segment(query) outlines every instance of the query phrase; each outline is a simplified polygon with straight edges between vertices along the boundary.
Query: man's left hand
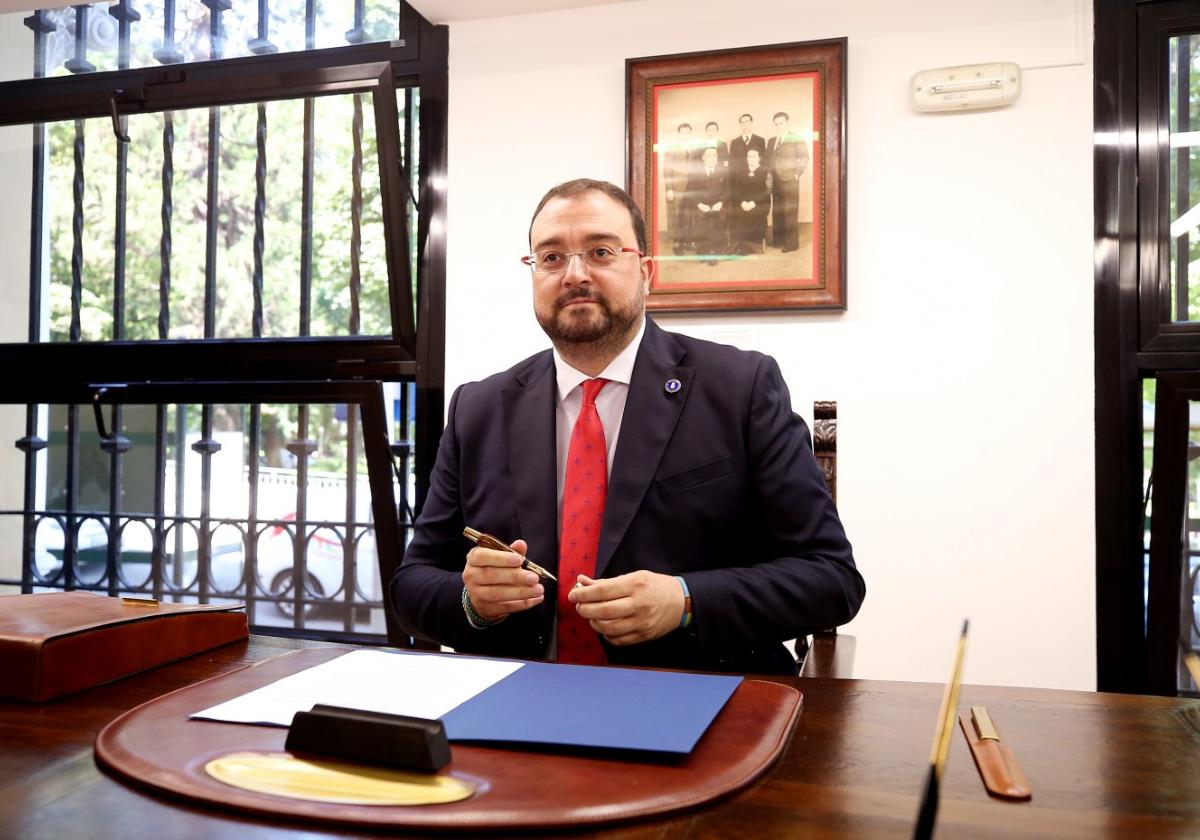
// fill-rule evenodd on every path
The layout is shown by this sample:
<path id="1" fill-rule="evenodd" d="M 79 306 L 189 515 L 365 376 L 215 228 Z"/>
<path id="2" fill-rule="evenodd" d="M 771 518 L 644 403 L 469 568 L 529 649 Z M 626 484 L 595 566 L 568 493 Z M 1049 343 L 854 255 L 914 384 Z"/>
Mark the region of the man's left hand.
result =
<path id="1" fill-rule="evenodd" d="M 609 579 L 594 580 L 584 575 L 579 576 L 580 587 L 573 588 L 568 595 L 569 601 L 575 604 L 579 614 L 590 622 L 590 627 L 612 644 L 620 646 L 636 644 L 656 639 L 677 628 L 683 615 L 684 597 L 679 581 L 672 576 L 641 570 Z"/>

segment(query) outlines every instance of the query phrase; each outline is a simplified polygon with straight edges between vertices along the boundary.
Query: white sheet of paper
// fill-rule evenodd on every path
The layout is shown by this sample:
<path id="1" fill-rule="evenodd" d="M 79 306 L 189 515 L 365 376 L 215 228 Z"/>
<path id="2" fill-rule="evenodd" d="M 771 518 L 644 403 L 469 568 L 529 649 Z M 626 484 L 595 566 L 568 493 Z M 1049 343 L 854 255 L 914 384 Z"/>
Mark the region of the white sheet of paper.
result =
<path id="1" fill-rule="evenodd" d="M 522 667 L 523 663 L 434 654 L 388 653 L 371 649 L 351 652 L 194 714 L 190 717 L 219 721 L 290 726 L 295 712 L 309 710 L 317 703 L 355 709 L 436 719 Z"/>

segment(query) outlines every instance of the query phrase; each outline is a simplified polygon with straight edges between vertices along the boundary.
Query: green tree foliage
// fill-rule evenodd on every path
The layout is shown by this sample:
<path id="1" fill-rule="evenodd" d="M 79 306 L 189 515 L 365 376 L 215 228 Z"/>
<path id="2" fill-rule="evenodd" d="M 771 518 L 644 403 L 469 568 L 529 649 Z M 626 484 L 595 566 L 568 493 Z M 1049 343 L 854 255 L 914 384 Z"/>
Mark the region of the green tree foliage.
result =
<path id="1" fill-rule="evenodd" d="M 167 339 L 203 339 L 207 232 L 210 213 L 216 216 L 216 316 L 212 331 L 215 338 L 252 337 L 258 105 L 248 104 L 219 107 L 219 162 L 217 203 L 208 206 L 210 109 L 138 115 L 129 118 L 125 258 L 125 307 L 120 332 L 124 340 L 158 340 L 162 275 L 164 130 L 169 120 L 174 132 Z M 343 94 L 312 99 L 315 123 L 310 336 L 350 336 L 354 140 L 352 131 L 356 97 L 361 103 L 360 335 L 388 335 L 391 329 L 385 242 L 372 96 Z M 265 104 L 267 125 L 262 303 L 264 338 L 300 336 L 303 138 L 304 100 L 283 100 Z M 107 119 L 79 120 L 83 154 L 80 338 L 86 342 L 114 339 L 114 298 L 117 142 Z M 71 340 L 77 122 L 48 125 L 47 205 L 49 341 Z M 318 464 L 340 472 L 345 466 L 344 430 L 330 406 L 313 406 L 308 435 L 318 440 Z M 264 411 L 264 428 L 275 423 L 289 440 L 295 433 L 295 406 Z"/>

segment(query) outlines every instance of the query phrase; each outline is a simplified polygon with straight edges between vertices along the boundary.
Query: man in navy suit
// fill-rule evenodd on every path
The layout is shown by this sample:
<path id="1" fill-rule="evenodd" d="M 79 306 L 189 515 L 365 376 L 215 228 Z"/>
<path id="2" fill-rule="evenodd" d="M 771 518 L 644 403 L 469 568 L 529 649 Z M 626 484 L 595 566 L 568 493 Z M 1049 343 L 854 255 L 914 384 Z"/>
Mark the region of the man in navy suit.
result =
<path id="1" fill-rule="evenodd" d="M 403 562 L 391 584 L 391 599 L 406 631 L 470 653 L 554 660 L 563 646 L 556 627 L 582 618 L 608 663 L 754 673 L 795 673 L 796 663 L 782 642 L 851 620 L 861 604 L 865 588 L 811 448 L 807 427 L 793 411 L 778 365 L 768 356 L 665 332 L 645 317 L 644 305 L 654 270 L 641 213 L 627 194 L 610 183 L 580 179 L 554 187 L 536 209 L 530 230 L 534 314 L 554 346 L 495 376 L 459 387 L 452 399 L 428 494 Z M 564 476 L 573 426 L 593 404 L 583 404 L 591 379 L 605 379 L 592 412 L 602 423 L 609 471 L 593 573 L 569 580 L 559 565 Z M 461 536 L 466 525 L 510 542 L 514 553 L 474 547 Z M 523 555 L 560 575 L 565 594 L 520 566 Z"/>

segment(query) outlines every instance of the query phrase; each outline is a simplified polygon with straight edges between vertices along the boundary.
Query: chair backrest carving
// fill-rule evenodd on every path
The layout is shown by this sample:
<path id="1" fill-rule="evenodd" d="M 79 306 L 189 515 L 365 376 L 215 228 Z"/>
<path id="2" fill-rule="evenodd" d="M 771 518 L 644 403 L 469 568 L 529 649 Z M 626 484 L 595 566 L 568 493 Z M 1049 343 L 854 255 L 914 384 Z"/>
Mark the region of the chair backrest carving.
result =
<path id="1" fill-rule="evenodd" d="M 813 449 L 819 464 L 824 474 L 826 484 L 835 505 L 837 501 L 837 451 L 837 401 L 814 401 L 814 410 Z"/>

